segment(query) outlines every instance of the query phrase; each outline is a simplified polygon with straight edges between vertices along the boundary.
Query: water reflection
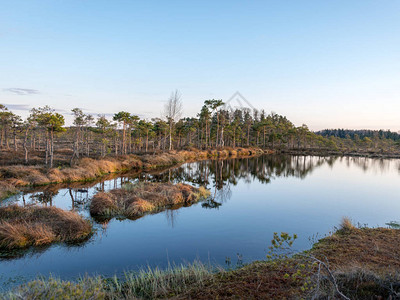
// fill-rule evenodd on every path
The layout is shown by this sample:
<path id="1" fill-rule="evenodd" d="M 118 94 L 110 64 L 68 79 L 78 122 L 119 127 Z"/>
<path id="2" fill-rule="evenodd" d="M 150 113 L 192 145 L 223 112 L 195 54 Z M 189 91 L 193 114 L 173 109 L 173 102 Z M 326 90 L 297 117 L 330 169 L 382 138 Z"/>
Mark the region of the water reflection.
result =
<path id="1" fill-rule="evenodd" d="M 128 182 L 144 181 L 157 182 L 184 182 L 199 186 L 205 186 L 212 191 L 210 198 L 190 207 L 177 206 L 155 215 L 149 215 L 137 220 L 92 220 L 96 230 L 95 236 L 81 245 L 55 245 L 0 254 L 0 276 L 27 274 L 33 276 L 40 272 L 44 274 L 53 273 L 65 276 L 74 276 L 91 272 L 111 275 L 132 268 L 149 264 L 160 265 L 164 264 L 167 248 L 171 259 L 179 262 L 181 258 L 190 261 L 197 258 L 197 253 L 206 262 L 210 256 L 222 265 L 228 257 L 234 257 L 239 252 L 244 261 L 265 258 L 264 250 L 274 231 L 284 231 L 296 233 L 306 241 L 299 240 L 301 250 L 309 246 L 308 237 L 318 232 L 323 235 L 339 222 L 343 214 L 351 217 L 357 222 L 368 223 L 373 226 L 398 219 L 399 201 L 398 178 L 400 167 L 400 160 L 362 158 L 358 157 L 320 157 L 268 155 L 244 159 L 206 160 L 151 173 L 133 173 L 107 177 L 98 182 L 51 185 L 29 189 L 0 203 L 6 205 L 17 203 L 21 205 L 39 204 L 76 211 L 91 219 L 88 208 L 91 198 L 98 192 L 118 188 Z"/>
<path id="2" fill-rule="evenodd" d="M 91 197 L 96 193 L 121 187 L 125 183 L 138 181 L 163 182 L 183 182 L 192 184 L 196 186 L 204 186 L 212 191 L 211 198 L 204 203 L 203 208 L 218 208 L 231 197 L 231 185 L 235 186 L 241 179 L 250 185 L 254 180 L 266 185 L 281 177 L 292 177 L 304 179 L 316 169 L 324 165 L 332 168 L 337 161 L 348 168 L 356 166 L 365 172 L 384 173 L 394 167 L 400 172 L 400 161 L 395 159 L 373 159 L 362 157 L 328 157 L 306 156 L 274 155 L 261 156 L 241 159 L 240 158 L 221 160 L 206 160 L 198 162 L 190 163 L 160 171 L 145 173 L 138 172 L 115 175 L 109 175 L 97 181 L 85 182 L 57 184 L 25 189 L 21 194 L 13 196 L 1 202 L 0 206 L 8 205 L 17 203 L 24 206 L 35 204 L 47 206 L 55 205 L 65 209 L 70 209 L 86 214 Z"/>

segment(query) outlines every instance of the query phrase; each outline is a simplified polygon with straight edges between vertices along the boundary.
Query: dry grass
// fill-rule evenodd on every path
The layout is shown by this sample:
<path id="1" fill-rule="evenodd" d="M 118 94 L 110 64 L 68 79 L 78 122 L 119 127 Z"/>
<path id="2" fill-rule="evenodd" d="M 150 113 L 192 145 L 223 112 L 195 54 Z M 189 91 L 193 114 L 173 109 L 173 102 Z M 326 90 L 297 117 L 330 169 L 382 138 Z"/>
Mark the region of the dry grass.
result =
<path id="1" fill-rule="evenodd" d="M 49 244 L 53 242 L 78 242 L 83 240 L 90 236 L 92 232 L 92 227 L 90 223 L 75 212 L 67 211 L 54 207 L 35 207 L 37 206 L 23 207 L 15 205 L 0 208 L 0 248 L 11 249 L 18 248 L 22 248 L 33 245 L 37 246 L 42 245 Z"/>
<path id="2" fill-rule="evenodd" d="M 99 299 L 162 299 L 169 298 L 182 293 L 194 284 L 199 285 L 212 279 L 216 270 L 199 262 L 194 262 L 193 264 L 181 265 L 173 265 L 164 270 L 156 268 L 151 268 L 143 269 L 137 272 L 127 272 L 122 280 L 116 277 L 105 279 L 99 276 L 93 277 L 85 277 L 80 279 L 76 282 L 64 281 L 54 278 L 35 280 L 6 293 L 0 294 L 0 299 L 8 300 L 27 299 Z"/>
<path id="3" fill-rule="evenodd" d="M 301 299 L 343 299 L 338 294 L 329 274 L 325 269 L 319 273 L 315 258 L 319 259 L 327 263 L 336 281 L 338 289 L 345 295 L 351 299 L 398 299 L 400 292 L 400 254 L 398 250 L 400 246 L 400 230 L 381 228 L 355 228 L 346 218 L 340 229 L 334 234 L 319 241 L 311 250 L 291 258 L 275 261 L 255 262 L 236 270 L 217 275 L 214 279 L 200 287 L 195 285 L 176 298 L 181 299 Z"/>
<path id="4" fill-rule="evenodd" d="M 210 158 L 215 158 L 219 157 L 223 158 L 231 156 L 246 156 L 264 153 L 263 150 L 256 148 L 239 148 L 235 149 L 229 148 L 214 150 L 203 151 L 192 148 L 188 150 L 163 152 L 153 155 L 146 154 L 141 156 L 135 155 L 128 155 L 117 157 L 109 157 L 101 159 L 83 158 L 78 161 L 73 167 L 62 167 L 49 169 L 39 165 L 12 165 L 0 167 L 0 179 L 3 185 L 16 186 L 25 186 L 29 185 L 34 186 L 44 185 L 52 183 L 61 183 L 93 180 L 106 174 L 131 170 L 148 170 L 173 166 L 185 162 Z M 4 188 L 0 184 L 0 199 L 7 196 Z"/>
<path id="5" fill-rule="evenodd" d="M 88 158 L 83 158 L 73 167 L 47 169 L 39 166 L 28 166 L 18 165 L 14 166 L 0 167 L 0 179 L 9 184 L 12 184 L 20 186 L 27 185 L 43 185 L 53 183 L 71 182 L 92 180 L 103 175 L 112 173 L 134 169 L 142 169 L 142 161 L 133 155 L 123 157 L 115 158 L 110 158 L 99 160 Z"/>
<path id="6" fill-rule="evenodd" d="M 118 208 L 115 200 L 111 193 L 99 192 L 93 198 L 90 205 L 90 212 L 91 214 L 96 216 L 101 215 L 112 215 L 118 212 Z"/>
<path id="7" fill-rule="evenodd" d="M 397 250 L 400 249 L 400 230 L 384 228 L 365 228 L 359 229 L 354 227 L 346 231 L 339 230 L 334 234 L 321 240 L 313 246 L 312 253 L 319 257 L 326 257 L 329 261 L 330 265 L 336 268 L 340 268 L 344 266 L 349 266 L 360 265 L 367 269 L 377 271 L 388 270 L 400 270 L 400 252 Z"/>
<path id="8" fill-rule="evenodd" d="M 400 247 L 400 230 L 384 228 L 357 228 L 353 226 L 348 226 L 352 223 L 345 222 L 346 226 L 342 226 L 336 233 L 319 241 L 310 251 L 314 256 L 327 261 L 338 283 L 339 289 L 351 299 L 397 299 L 400 292 L 400 254 L 398 250 Z M 331 284 L 326 284 L 321 291 L 321 299 L 332 297 L 336 293 Z"/>
<path id="9" fill-rule="evenodd" d="M 198 188 L 185 184 L 180 183 L 175 185 L 170 183 L 147 183 L 129 184 L 120 189 L 115 189 L 107 193 L 101 192 L 95 195 L 92 199 L 90 206 L 90 212 L 92 216 L 108 217 L 119 216 L 124 216 L 130 218 L 136 218 L 150 212 L 159 211 L 175 205 L 189 205 L 196 202 L 202 198 L 208 197 L 210 192 L 202 187 Z"/>
<path id="10" fill-rule="evenodd" d="M 263 299 L 301 299 L 302 293 L 301 288 L 304 283 L 304 280 L 293 280 L 292 276 L 297 272 L 296 265 L 294 261 L 287 263 L 280 262 L 276 263 L 272 263 L 259 261 L 229 272 L 218 273 L 210 280 L 201 285 L 194 284 L 184 292 L 173 299 L 176 299 Z"/>
<path id="11" fill-rule="evenodd" d="M 10 184 L 12 183 L 4 182 L 0 182 L 0 200 L 8 197 L 13 194 L 17 193 L 17 188 L 16 190 L 15 185 Z"/>
<path id="12" fill-rule="evenodd" d="M 347 217 L 343 217 L 340 225 L 339 226 L 340 230 L 346 231 L 350 231 L 356 228 L 355 227 L 354 224 L 353 226 L 351 219 Z"/>
<path id="13" fill-rule="evenodd" d="M 147 270 L 135 274 L 127 273 L 126 279 L 103 280 L 99 277 L 84 279 L 92 283 L 91 290 L 102 291 L 106 299 L 163 299 L 167 298 L 178 299 L 343 299 L 338 295 L 337 288 L 350 299 L 398 299 L 400 292 L 400 255 L 398 251 L 400 244 L 400 230 L 381 228 L 364 228 L 360 229 L 346 226 L 346 230 L 340 229 L 334 234 L 321 240 L 310 250 L 293 257 L 270 261 L 255 262 L 235 270 L 214 273 L 212 270 L 201 265 L 182 268 L 174 268 L 166 271 L 154 270 Z M 61 286 L 69 288 L 63 293 L 75 292 L 82 289 L 81 282 L 76 283 L 54 282 L 51 289 L 43 289 L 49 281 L 36 281 L 29 285 L 25 285 L 4 299 L 18 299 L 19 295 L 34 295 L 36 299 L 46 299 L 41 295 L 48 295 L 47 292 L 59 290 Z M 326 261 L 336 281 L 337 289 L 332 284 L 326 271 L 318 274 L 318 265 L 313 264 L 313 257 Z M 41 293 L 46 290 L 46 294 Z"/>

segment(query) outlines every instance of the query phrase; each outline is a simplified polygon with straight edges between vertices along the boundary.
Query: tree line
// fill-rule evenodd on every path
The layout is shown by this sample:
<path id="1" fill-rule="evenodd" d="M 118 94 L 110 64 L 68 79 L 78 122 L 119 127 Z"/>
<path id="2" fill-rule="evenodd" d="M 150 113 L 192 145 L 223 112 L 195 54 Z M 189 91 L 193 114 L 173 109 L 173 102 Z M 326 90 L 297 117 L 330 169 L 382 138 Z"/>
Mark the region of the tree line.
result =
<path id="1" fill-rule="evenodd" d="M 68 153 L 71 166 L 80 157 L 103 157 L 107 155 L 121 155 L 145 152 L 155 152 L 194 147 L 200 149 L 208 149 L 226 147 L 258 147 L 267 149 L 321 149 L 355 151 L 362 149 L 392 151 L 399 148 L 398 139 L 386 132 L 370 135 L 347 131 L 333 130 L 315 133 L 309 130 L 306 125 L 296 126 L 284 116 L 272 112 L 268 114 L 263 110 L 253 110 L 245 108 L 228 109 L 220 98 L 205 100 L 201 109 L 195 117 L 182 117 L 182 102 L 180 93 L 176 91 L 171 94 L 164 108 L 163 118 L 143 119 L 131 112 L 121 111 L 114 114 L 112 118 L 108 118 L 104 115 L 93 116 L 85 113 L 79 108 L 72 108 L 73 122 L 72 126 L 65 126 L 65 117 L 48 106 L 33 108 L 24 120 L 5 106 L 0 104 L 0 151 L 13 151 L 22 155 L 25 163 L 29 163 L 29 153 L 42 152 L 45 166 L 54 167 L 55 153 Z"/>
<path id="2" fill-rule="evenodd" d="M 393 132 L 389 130 L 371 130 L 363 129 L 359 130 L 341 129 L 326 129 L 316 132 L 318 134 L 327 137 L 333 136 L 341 138 L 349 138 L 355 141 L 357 138 L 362 139 L 366 138 L 373 139 L 390 139 L 394 141 L 400 141 L 400 134 L 396 132 Z"/>

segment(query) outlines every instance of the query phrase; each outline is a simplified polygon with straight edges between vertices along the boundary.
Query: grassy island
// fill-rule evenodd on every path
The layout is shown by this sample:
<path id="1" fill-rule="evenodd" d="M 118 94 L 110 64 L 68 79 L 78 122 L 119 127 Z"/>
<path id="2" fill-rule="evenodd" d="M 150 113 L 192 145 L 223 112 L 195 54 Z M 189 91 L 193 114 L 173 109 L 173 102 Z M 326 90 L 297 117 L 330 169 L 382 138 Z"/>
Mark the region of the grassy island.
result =
<path id="1" fill-rule="evenodd" d="M 93 217 L 100 217 L 111 218 L 116 216 L 120 216 L 130 218 L 137 218 L 143 216 L 144 214 L 158 212 L 167 208 L 179 205 L 189 205 L 194 203 L 201 199 L 209 196 L 210 192 L 203 187 L 197 188 L 187 184 L 158 183 L 144 182 L 146 183 L 128 184 L 124 185 L 121 189 L 115 189 L 108 192 L 101 192 L 95 195 L 92 200 L 90 206 L 90 212 Z"/>
<path id="2" fill-rule="evenodd" d="M 14 206 L 0 207 L 0 249 L 7 250 L 25 248 L 32 246 L 41 246 L 50 244 L 56 242 L 62 242 L 73 243 L 80 242 L 88 238 L 92 233 L 92 225 L 77 213 L 72 211 L 67 211 L 54 207 L 46 207 L 32 206 L 24 207 L 13 205 Z"/>

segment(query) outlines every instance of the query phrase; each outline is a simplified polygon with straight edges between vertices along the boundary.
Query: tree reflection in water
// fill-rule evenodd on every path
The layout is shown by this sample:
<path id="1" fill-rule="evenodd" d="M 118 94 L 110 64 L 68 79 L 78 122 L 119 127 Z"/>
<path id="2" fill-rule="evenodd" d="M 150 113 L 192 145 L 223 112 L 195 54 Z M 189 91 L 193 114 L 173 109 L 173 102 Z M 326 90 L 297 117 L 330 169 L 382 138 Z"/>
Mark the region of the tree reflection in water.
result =
<path id="1" fill-rule="evenodd" d="M 211 196 L 201 204 L 206 209 L 219 208 L 222 204 L 230 199 L 232 193 L 230 189 L 242 180 L 250 184 L 253 180 L 267 185 L 276 178 L 283 177 L 293 177 L 304 179 L 317 168 L 323 165 L 327 165 L 332 168 L 337 160 L 349 168 L 356 166 L 364 171 L 385 172 L 394 167 L 400 172 L 400 161 L 391 159 L 374 159 L 363 157 L 333 157 L 277 155 L 263 155 L 257 157 L 208 160 L 184 164 L 178 167 L 173 167 L 163 171 L 156 171 L 148 173 L 141 173 L 135 172 L 122 175 L 115 174 L 92 183 L 69 183 L 32 188 L 18 196 L 11 197 L 9 202 L 5 201 L 3 205 L 10 202 L 14 203 L 19 202 L 23 205 L 37 204 L 54 206 L 53 199 L 61 190 L 65 189 L 65 195 L 60 196 L 70 198 L 70 208 L 77 211 L 84 212 L 90 202 L 91 194 L 120 187 L 127 182 L 143 181 L 158 182 L 185 182 L 197 186 L 204 186 L 212 191 Z M 173 225 L 173 220 L 168 222 Z M 172 220 L 173 216 L 168 218 Z"/>
<path id="2" fill-rule="evenodd" d="M 339 157 L 320 157 L 277 155 L 266 155 L 262 156 L 247 158 L 234 158 L 222 160 L 208 160 L 192 163 L 185 164 L 179 167 L 170 169 L 164 172 L 153 174 L 150 176 L 142 174 L 139 176 L 139 180 L 146 180 L 156 182 L 164 182 L 169 181 L 177 183 L 184 182 L 199 186 L 204 186 L 211 190 L 212 193 L 210 197 L 202 203 L 202 207 L 209 209 L 219 208 L 225 202 L 230 199 L 232 194 L 231 187 L 237 185 L 241 179 L 250 184 L 254 179 L 264 184 L 268 184 L 274 179 L 280 177 L 297 177 L 303 179 L 316 168 L 324 164 L 332 166 Z"/>
<path id="3" fill-rule="evenodd" d="M 304 179 L 316 169 L 322 166 L 328 166 L 332 169 L 337 161 L 342 167 L 359 168 L 365 172 L 400 172 L 400 160 L 388 159 L 373 159 L 362 157 L 329 157 L 307 156 L 273 155 L 264 155 L 250 158 L 232 158 L 224 160 L 207 160 L 185 164 L 162 171 L 155 171 L 147 173 L 140 173 L 114 174 L 90 183 L 69 183 L 36 187 L 2 201 L 0 205 L 9 205 L 13 204 L 26 205 L 38 204 L 46 206 L 57 206 L 66 209 L 72 209 L 88 216 L 88 208 L 92 195 L 100 191 L 106 191 L 123 186 L 127 182 L 147 181 L 152 182 L 171 182 L 176 183 L 183 182 L 198 186 L 203 186 L 211 190 L 211 196 L 200 204 L 205 209 L 217 209 L 231 198 L 233 189 L 240 181 L 249 183 L 256 182 L 268 184 L 281 177 L 293 177 Z M 165 211 L 166 221 L 170 227 L 175 227 L 181 206 L 178 205 Z M 16 253 L 8 253 L 0 256 L 0 260 L 5 259 L 20 257 L 28 253 L 42 253 L 47 247 L 35 249 L 29 249 Z M 106 234 L 110 218 L 99 221 L 93 220 L 95 225 L 100 229 L 97 234 L 98 238 Z"/>

